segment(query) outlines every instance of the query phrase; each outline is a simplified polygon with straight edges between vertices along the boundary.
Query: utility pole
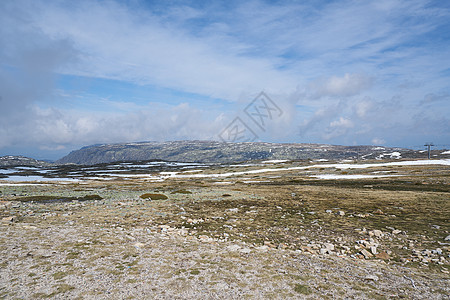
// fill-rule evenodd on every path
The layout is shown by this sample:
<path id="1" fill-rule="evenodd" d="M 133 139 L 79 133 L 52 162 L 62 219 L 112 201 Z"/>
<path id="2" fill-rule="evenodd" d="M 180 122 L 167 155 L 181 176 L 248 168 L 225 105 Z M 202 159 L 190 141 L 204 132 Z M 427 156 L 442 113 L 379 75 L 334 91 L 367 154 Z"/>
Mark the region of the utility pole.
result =
<path id="1" fill-rule="evenodd" d="M 432 143 L 427 143 L 423 146 L 426 146 L 428 149 L 428 159 L 430 159 L 430 157 L 431 147 L 435 145 Z"/>

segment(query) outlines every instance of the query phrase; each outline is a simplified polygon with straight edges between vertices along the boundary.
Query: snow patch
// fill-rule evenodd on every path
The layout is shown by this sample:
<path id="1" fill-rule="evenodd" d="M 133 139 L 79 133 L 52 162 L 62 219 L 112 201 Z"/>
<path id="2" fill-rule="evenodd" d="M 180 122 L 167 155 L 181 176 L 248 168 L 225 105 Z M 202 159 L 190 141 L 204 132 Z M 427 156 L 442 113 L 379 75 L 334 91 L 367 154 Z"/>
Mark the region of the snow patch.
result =
<path id="1" fill-rule="evenodd" d="M 283 163 L 289 161 L 287 160 L 268 160 L 266 161 L 262 161 L 262 163 L 269 163 L 273 164 L 278 163 Z"/>
<path id="2" fill-rule="evenodd" d="M 320 175 L 316 175 L 312 176 L 309 177 L 314 177 L 316 178 L 329 180 L 330 179 L 365 179 L 378 178 L 389 177 L 393 177 L 404 176 L 402 175 L 371 175 L 353 174 L 324 174 Z"/>

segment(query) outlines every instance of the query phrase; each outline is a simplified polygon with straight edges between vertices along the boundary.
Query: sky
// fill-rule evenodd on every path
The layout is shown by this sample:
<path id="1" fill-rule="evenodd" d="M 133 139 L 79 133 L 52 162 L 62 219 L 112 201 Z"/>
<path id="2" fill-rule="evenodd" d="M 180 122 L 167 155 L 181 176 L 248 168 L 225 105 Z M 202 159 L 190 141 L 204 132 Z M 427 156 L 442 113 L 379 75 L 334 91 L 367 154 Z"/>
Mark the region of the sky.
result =
<path id="1" fill-rule="evenodd" d="M 41 159 L 57 159 L 80 147 L 95 144 L 145 141 L 210 140 L 233 142 L 250 141 L 352 145 L 372 145 L 419 148 L 429 141 L 442 148 L 450 148 L 450 2 L 421 0 L 333 1 L 85 1 L 2 0 L 0 7 L 0 155 L 23 155 Z"/>

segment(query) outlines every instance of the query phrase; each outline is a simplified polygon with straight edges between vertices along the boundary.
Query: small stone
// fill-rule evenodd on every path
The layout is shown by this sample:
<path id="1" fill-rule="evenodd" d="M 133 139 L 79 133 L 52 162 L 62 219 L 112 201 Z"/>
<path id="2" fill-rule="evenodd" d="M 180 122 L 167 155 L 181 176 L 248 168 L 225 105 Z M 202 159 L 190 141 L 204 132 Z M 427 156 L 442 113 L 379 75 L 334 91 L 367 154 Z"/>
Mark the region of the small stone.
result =
<path id="1" fill-rule="evenodd" d="M 243 248 L 239 250 L 240 253 L 245 254 L 249 254 L 251 251 L 251 249 L 249 248 Z"/>
<path id="2" fill-rule="evenodd" d="M 13 223 L 17 221 L 17 217 L 15 216 L 11 216 L 7 217 L 2 218 L 1 222 L 2 221 L 4 223 Z"/>
<path id="3" fill-rule="evenodd" d="M 377 254 L 377 247 L 375 246 L 371 246 L 370 249 L 371 253 L 375 255 Z"/>
<path id="4" fill-rule="evenodd" d="M 257 247 L 254 249 L 261 251 L 266 251 L 270 248 L 266 245 L 264 245 L 262 246 Z"/>
<path id="5" fill-rule="evenodd" d="M 345 212 L 343 211 L 338 211 L 337 215 L 342 216 L 346 215 L 345 214 Z"/>
<path id="6" fill-rule="evenodd" d="M 424 257 L 422 260 L 423 263 L 429 263 L 431 260 L 432 259 L 428 257 Z"/>
<path id="7" fill-rule="evenodd" d="M 332 213 L 332 210 L 326 210 L 326 213 Z"/>
<path id="8" fill-rule="evenodd" d="M 314 253 L 314 249 L 313 251 L 312 247 L 308 246 L 301 246 L 301 250 L 304 252 L 310 253 Z"/>
<path id="9" fill-rule="evenodd" d="M 137 242 L 132 245 L 137 248 L 141 248 L 145 246 L 145 244 L 140 242 Z"/>
<path id="10" fill-rule="evenodd" d="M 32 225 L 23 225 L 23 228 L 26 229 L 37 229 L 37 227 Z"/>
<path id="11" fill-rule="evenodd" d="M 325 242 L 324 247 L 327 251 L 332 251 L 336 248 L 335 247 L 332 243 L 326 243 Z"/>
<path id="12" fill-rule="evenodd" d="M 271 248 L 276 248 L 276 246 L 272 243 L 268 241 L 264 241 L 264 245 Z"/>
<path id="13" fill-rule="evenodd" d="M 378 276 L 374 275 L 370 275 L 372 274 L 368 275 L 363 279 L 368 280 L 377 281 L 379 280 Z"/>
<path id="14" fill-rule="evenodd" d="M 443 239 L 446 241 L 450 241 L 450 235 L 449 235 Z"/>
<path id="15" fill-rule="evenodd" d="M 440 226 L 438 225 L 432 225 L 432 227 L 436 229 L 440 229 Z"/>
<path id="16" fill-rule="evenodd" d="M 214 241 L 214 239 L 208 236 L 204 235 L 200 235 L 199 237 L 198 235 L 198 239 L 202 242 L 205 243 L 209 243 Z"/>
<path id="17" fill-rule="evenodd" d="M 360 251 L 363 256 L 367 259 L 373 257 L 373 255 L 368 251 L 364 249 L 363 249 Z"/>
<path id="18" fill-rule="evenodd" d="M 381 214 L 379 215 L 384 214 L 383 210 L 382 212 L 381 209 L 378 209 L 374 211 L 373 214 Z"/>
<path id="19" fill-rule="evenodd" d="M 384 235 L 382 231 L 380 230 L 373 230 L 373 235 L 376 237 L 382 237 Z"/>
<path id="20" fill-rule="evenodd" d="M 234 244 L 229 246 L 228 245 L 227 250 L 232 251 L 237 251 L 241 249 L 242 248 L 238 245 Z"/>
<path id="21" fill-rule="evenodd" d="M 397 234 L 401 233 L 401 230 L 396 229 L 392 231 L 392 234 Z"/>

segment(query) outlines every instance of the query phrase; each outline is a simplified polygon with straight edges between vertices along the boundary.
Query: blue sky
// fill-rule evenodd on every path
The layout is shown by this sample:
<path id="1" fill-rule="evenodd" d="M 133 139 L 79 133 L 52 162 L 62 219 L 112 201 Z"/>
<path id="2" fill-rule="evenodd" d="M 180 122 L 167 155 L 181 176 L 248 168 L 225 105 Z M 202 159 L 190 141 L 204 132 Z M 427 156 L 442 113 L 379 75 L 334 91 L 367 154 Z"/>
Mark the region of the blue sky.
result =
<path id="1" fill-rule="evenodd" d="M 102 143 L 181 140 L 187 139 L 220 140 L 220 134 L 237 116 L 256 133 L 258 140 L 272 142 L 326 143 L 351 145 L 366 144 L 407 147 L 418 147 L 429 141 L 450 148 L 450 4 L 446 1 L 204 1 L 5 1 L 0 2 L 0 141 L 0 155 L 29 155 L 37 158 L 56 159 L 81 146 Z M 284 113 L 268 121 L 264 129 L 258 128 L 243 110 L 263 90 Z"/>

